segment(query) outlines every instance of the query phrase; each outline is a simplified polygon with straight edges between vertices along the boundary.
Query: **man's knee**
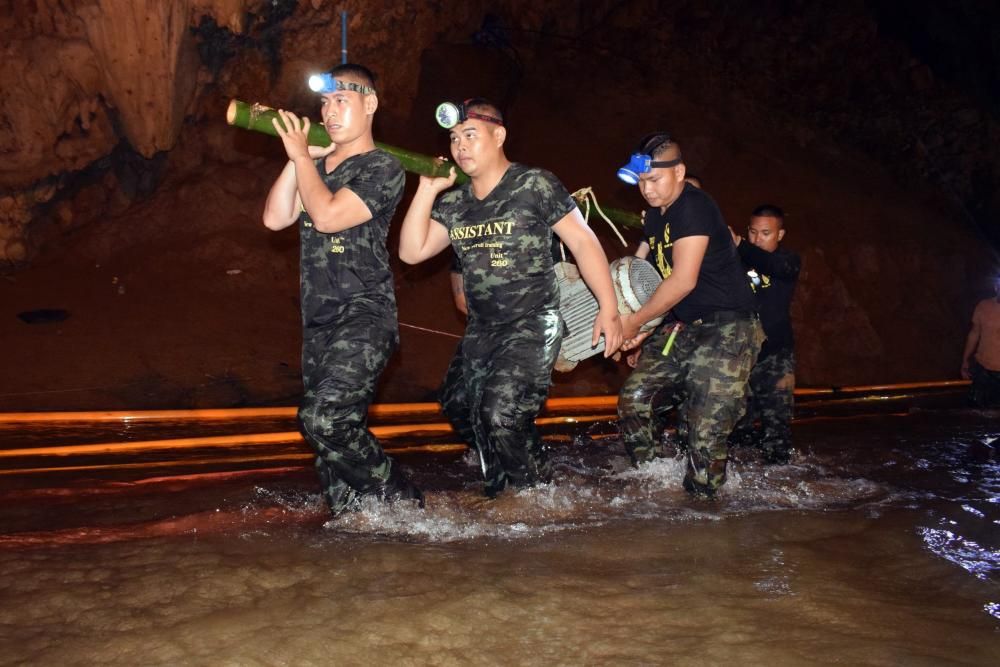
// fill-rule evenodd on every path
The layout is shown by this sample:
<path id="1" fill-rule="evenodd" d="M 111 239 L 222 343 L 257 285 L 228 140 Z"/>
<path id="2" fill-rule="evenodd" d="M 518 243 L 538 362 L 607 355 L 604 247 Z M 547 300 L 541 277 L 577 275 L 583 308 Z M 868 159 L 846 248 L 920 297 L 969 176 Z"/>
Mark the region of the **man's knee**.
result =
<path id="1" fill-rule="evenodd" d="M 298 411 L 298 419 L 301 427 L 307 434 L 329 438 L 334 438 L 345 435 L 362 426 L 365 420 L 367 411 L 366 406 L 356 405 L 346 405 L 328 401 L 313 397 L 307 397 L 301 405 Z"/>

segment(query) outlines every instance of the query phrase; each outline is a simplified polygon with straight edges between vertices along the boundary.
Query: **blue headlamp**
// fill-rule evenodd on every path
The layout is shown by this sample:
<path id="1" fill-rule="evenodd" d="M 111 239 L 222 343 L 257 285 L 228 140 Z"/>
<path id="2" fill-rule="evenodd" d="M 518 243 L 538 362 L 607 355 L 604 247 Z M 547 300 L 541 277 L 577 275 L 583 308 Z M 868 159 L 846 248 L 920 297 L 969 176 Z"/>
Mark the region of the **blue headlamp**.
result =
<path id="1" fill-rule="evenodd" d="M 330 73 L 323 73 L 310 76 L 308 80 L 308 84 L 310 89 L 320 94 L 328 94 L 336 92 L 340 90 L 345 90 L 357 92 L 363 95 L 373 94 L 376 92 L 374 88 L 353 82 L 335 79 Z"/>
<path id="2" fill-rule="evenodd" d="M 631 155 L 628 163 L 624 166 L 618 169 L 617 174 L 618 178 L 624 182 L 631 185 L 636 185 L 639 180 L 639 175 L 650 172 L 654 168 L 666 168 L 675 166 L 683 161 L 679 158 L 666 161 L 653 161 L 651 156 L 641 153 L 635 153 Z"/>

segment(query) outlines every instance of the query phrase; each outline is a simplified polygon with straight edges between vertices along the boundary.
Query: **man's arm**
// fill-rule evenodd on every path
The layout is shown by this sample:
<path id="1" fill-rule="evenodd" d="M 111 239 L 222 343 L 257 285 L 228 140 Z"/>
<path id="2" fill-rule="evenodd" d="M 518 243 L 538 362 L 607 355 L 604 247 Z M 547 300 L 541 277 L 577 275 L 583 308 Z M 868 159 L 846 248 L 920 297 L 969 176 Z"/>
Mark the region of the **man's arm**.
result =
<path id="1" fill-rule="evenodd" d="M 310 154 L 308 143 L 308 131 L 311 123 L 308 118 L 299 119 L 296 115 L 280 109 L 278 114 L 283 124 L 276 118 L 272 122 L 294 168 L 294 177 L 302 206 L 309 215 L 318 231 L 326 233 L 335 233 L 364 223 L 372 218 L 372 213 L 362 199 L 348 188 L 340 188 L 333 194 L 323 181 Z M 286 196 L 278 201 L 277 213 L 285 213 Z M 279 225 L 282 220 L 280 214 L 276 219 Z"/>
<path id="2" fill-rule="evenodd" d="M 628 350 L 637 347 L 646 337 L 648 333 L 639 334 L 639 329 L 643 324 L 663 315 L 694 290 L 697 283 L 698 276 L 709 242 L 709 236 L 688 236 L 676 240 L 673 245 L 673 264 L 671 273 L 657 288 L 646 303 L 635 314 L 623 316 L 623 331 L 626 341 L 622 348 Z"/>
<path id="3" fill-rule="evenodd" d="M 738 250 L 743 263 L 761 273 L 774 279 L 785 280 L 794 280 L 798 277 L 801 267 L 801 261 L 797 254 L 786 252 L 768 252 L 753 245 L 743 239 L 738 243 Z"/>
<path id="4" fill-rule="evenodd" d="M 290 160 L 285 166 L 269 192 L 265 204 L 263 216 L 263 222 L 266 227 L 274 231 L 283 229 L 295 223 L 299 215 L 299 202 L 297 194 L 297 184 L 294 164 Z"/>
<path id="5" fill-rule="evenodd" d="M 552 228 L 576 259 L 578 267 L 585 282 L 598 300 L 599 310 L 593 328 L 592 345 L 596 346 L 602 334 L 605 338 L 604 358 L 608 357 L 618 350 L 622 342 L 621 323 L 617 303 L 617 298 L 611 280 L 608 260 L 597 238 L 583 219 L 579 210 L 575 207 L 552 227 Z"/>
<path id="6" fill-rule="evenodd" d="M 982 329 L 979 314 L 980 316 L 981 310 L 978 304 L 973 315 L 972 326 L 968 335 L 963 353 L 960 373 L 962 378 L 971 380 L 970 363 L 979 343 Z"/>
<path id="7" fill-rule="evenodd" d="M 426 260 L 440 252 L 450 244 L 447 227 L 430 217 L 436 196 L 454 183 L 456 172 L 452 169 L 448 178 L 439 177 L 435 178 L 421 176 L 417 190 L 405 215 L 401 228 L 399 246 L 399 258 L 407 264 L 416 264 Z"/>
<path id="8" fill-rule="evenodd" d="M 464 291 L 464 280 L 462 274 L 453 271 L 449 271 L 450 283 L 454 302 L 457 309 L 464 314 L 468 316 L 468 311 L 467 300 Z"/>
<path id="9" fill-rule="evenodd" d="M 634 255 L 636 257 L 640 259 L 646 259 L 648 256 L 650 251 L 650 247 L 646 241 L 641 241 Z"/>

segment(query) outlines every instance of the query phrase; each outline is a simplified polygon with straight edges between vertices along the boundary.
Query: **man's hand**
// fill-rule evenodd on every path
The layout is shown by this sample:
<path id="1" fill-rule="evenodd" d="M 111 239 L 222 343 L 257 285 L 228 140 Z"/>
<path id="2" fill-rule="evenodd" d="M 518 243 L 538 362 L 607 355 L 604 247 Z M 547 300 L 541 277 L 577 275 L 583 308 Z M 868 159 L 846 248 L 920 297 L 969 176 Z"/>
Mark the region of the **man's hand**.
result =
<path id="1" fill-rule="evenodd" d="M 971 380 L 971 375 L 970 364 L 968 360 L 964 360 L 960 372 L 962 378 L 966 380 Z"/>
<path id="2" fill-rule="evenodd" d="M 642 352 L 641 348 L 626 356 L 626 362 L 630 368 L 636 368 L 640 356 Z"/>
<path id="3" fill-rule="evenodd" d="M 337 146 L 331 142 L 330 146 L 324 147 L 309 145 L 308 148 L 308 154 L 313 159 L 319 159 L 328 156 L 336 150 Z"/>
<path id="4" fill-rule="evenodd" d="M 622 350 L 627 351 L 638 348 L 642 343 L 652 332 L 652 330 L 641 332 L 639 323 L 634 314 L 627 314 L 622 316 L 622 333 L 623 337 Z"/>
<path id="5" fill-rule="evenodd" d="M 431 192 L 435 197 L 442 192 L 454 185 L 457 178 L 457 170 L 453 165 L 449 170 L 449 175 L 446 177 L 434 177 L 421 175 L 419 179 L 418 187 Z M 439 164 L 444 162 L 446 159 L 438 155 L 437 160 Z"/>
<path id="6" fill-rule="evenodd" d="M 299 119 L 294 113 L 279 109 L 277 113 L 280 118 L 281 122 L 276 118 L 272 119 L 272 123 L 285 148 L 288 159 L 294 161 L 300 158 L 309 158 L 310 154 L 308 142 L 308 132 L 310 125 L 308 118 Z"/>
<path id="7" fill-rule="evenodd" d="M 743 240 L 741 236 L 736 233 L 730 225 L 729 230 L 731 234 L 734 244 L 738 246 L 741 242 Z"/>
<path id="8" fill-rule="evenodd" d="M 602 334 L 605 336 L 605 343 L 604 358 L 610 357 L 621 347 L 623 338 L 622 335 L 621 320 L 617 309 L 601 309 L 595 319 L 592 338 L 592 347 L 597 345 Z"/>

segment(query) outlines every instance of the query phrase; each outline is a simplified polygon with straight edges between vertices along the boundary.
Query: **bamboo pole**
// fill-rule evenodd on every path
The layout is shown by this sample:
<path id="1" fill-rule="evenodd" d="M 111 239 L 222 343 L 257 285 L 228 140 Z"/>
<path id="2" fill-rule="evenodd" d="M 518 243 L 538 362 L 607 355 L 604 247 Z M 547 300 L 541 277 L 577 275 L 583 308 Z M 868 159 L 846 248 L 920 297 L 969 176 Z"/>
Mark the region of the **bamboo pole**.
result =
<path id="1" fill-rule="evenodd" d="M 448 176 L 450 168 L 455 168 L 457 175 L 456 184 L 462 184 L 470 179 L 457 165 L 450 161 L 445 161 L 412 151 L 380 142 L 375 142 L 376 146 L 396 157 L 406 171 L 427 176 L 442 177 Z M 271 120 L 276 119 L 281 122 L 280 118 L 274 109 L 258 104 L 253 104 L 233 99 L 227 108 L 226 117 L 228 124 L 245 129 L 252 130 L 273 136 L 278 136 Z M 325 147 L 330 145 L 331 141 L 324 127 L 317 123 L 310 123 L 308 139 L 310 145 Z"/>

